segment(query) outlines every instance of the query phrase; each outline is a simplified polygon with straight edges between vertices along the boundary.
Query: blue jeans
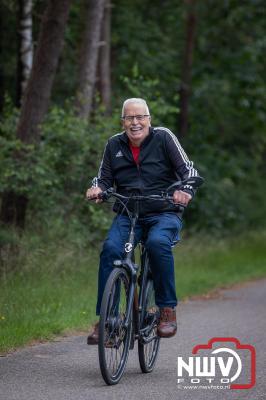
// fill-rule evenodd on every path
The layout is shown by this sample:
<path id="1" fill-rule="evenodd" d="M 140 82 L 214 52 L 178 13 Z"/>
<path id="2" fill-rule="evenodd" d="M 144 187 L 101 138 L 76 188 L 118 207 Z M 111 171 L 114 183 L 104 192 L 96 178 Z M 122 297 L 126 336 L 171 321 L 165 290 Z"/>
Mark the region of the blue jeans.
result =
<path id="1" fill-rule="evenodd" d="M 138 219 L 135 229 L 135 246 L 141 239 L 145 239 L 145 246 L 148 252 L 150 260 L 155 291 L 155 302 L 158 307 L 175 307 L 177 302 L 175 287 L 174 266 L 174 260 L 172 252 L 172 246 L 179 238 L 179 233 L 182 227 L 182 220 L 174 213 L 166 212 L 157 215 L 142 217 Z M 113 268 L 113 264 L 114 260 L 124 258 L 124 245 L 128 238 L 130 226 L 130 221 L 127 215 L 117 215 L 114 219 L 103 246 L 100 256 L 100 263 L 98 277 L 98 295 L 96 309 L 96 315 L 100 315 L 100 310 L 102 298 L 106 282 Z"/>

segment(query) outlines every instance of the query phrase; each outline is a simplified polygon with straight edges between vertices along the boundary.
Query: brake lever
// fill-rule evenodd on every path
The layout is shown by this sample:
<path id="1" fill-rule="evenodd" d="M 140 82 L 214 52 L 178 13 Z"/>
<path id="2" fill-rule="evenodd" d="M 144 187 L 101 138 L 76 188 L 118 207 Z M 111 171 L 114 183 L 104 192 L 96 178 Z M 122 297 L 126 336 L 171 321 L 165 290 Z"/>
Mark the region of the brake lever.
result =
<path id="1" fill-rule="evenodd" d="M 106 190 L 98 194 L 97 198 L 102 200 L 103 201 L 107 201 L 111 196 L 114 192 L 114 188 L 111 187 Z"/>
<path id="2" fill-rule="evenodd" d="M 170 203 L 176 207 L 180 209 L 181 212 L 185 211 L 183 210 L 188 206 L 180 203 L 175 203 L 173 199 L 173 196 L 168 194 L 167 194 L 164 196 L 165 200 L 169 201 L 169 203 Z"/>

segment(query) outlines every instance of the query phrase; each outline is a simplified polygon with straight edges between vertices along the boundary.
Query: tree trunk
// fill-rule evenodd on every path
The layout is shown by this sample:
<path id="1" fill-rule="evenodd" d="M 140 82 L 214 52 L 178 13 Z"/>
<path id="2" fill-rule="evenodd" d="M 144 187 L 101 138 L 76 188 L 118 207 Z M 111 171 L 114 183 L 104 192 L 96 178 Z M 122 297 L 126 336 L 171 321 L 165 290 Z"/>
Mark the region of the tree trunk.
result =
<path id="1" fill-rule="evenodd" d="M 32 26 L 32 6 L 33 8 L 32 0 L 19 0 L 18 3 L 18 51 L 19 55 L 18 60 L 17 87 L 17 98 L 16 103 L 19 108 L 22 103 L 22 98 L 25 92 L 26 88 L 29 78 L 32 67 L 33 53 Z"/>
<path id="2" fill-rule="evenodd" d="M 38 142 L 40 138 L 39 133 L 39 128 L 45 116 L 49 103 L 53 81 L 58 63 L 60 53 L 63 46 L 65 29 L 71 3 L 72 0 L 50 0 L 44 14 L 32 69 L 26 90 L 24 95 L 21 109 L 21 113 L 17 128 L 17 136 L 22 142 L 27 144 L 31 143 Z M 9 191 L 3 194 L 0 217 L 3 223 L 14 224 L 23 228 L 25 224 L 26 210 L 28 200 L 26 196 L 17 194 Z M 21 154 L 14 155 L 21 160 Z"/>
<path id="3" fill-rule="evenodd" d="M 0 62 L 0 114 L 2 110 L 4 105 L 4 92 L 5 94 L 4 81 L 3 62 Z M 0 2 L 0 56 L 2 60 L 3 54 L 3 35 L 2 33 L 4 28 L 3 23 L 3 14 L 4 16 L 3 10 L 3 6 Z"/>
<path id="4" fill-rule="evenodd" d="M 191 89 L 191 74 L 193 58 L 193 52 L 195 43 L 196 21 L 196 17 L 195 6 L 196 0 L 185 0 L 187 7 L 186 30 L 186 39 L 185 44 L 183 64 L 181 76 L 180 95 L 180 103 L 179 126 L 179 131 L 180 137 L 184 137 L 188 134 L 189 120 L 189 100 Z"/>
<path id="5" fill-rule="evenodd" d="M 110 0 L 106 0 L 103 23 L 102 24 L 102 46 L 100 47 L 99 64 L 99 87 L 102 104 L 104 105 L 105 109 L 106 115 L 111 115 L 111 72 L 110 59 L 111 37 L 111 5 Z"/>
<path id="6" fill-rule="evenodd" d="M 40 34 L 35 56 L 34 57 L 32 70 L 25 95 L 23 100 L 21 114 L 17 129 L 17 136 L 25 143 L 31 143 L 35 141 L 39 142 L 39 126 L 42 123 L 48 108 L 52 86 L 56 71 L 60 54 L 64 43 L 64 34 L 67 20 L 72 0 L 50 0 L 43 18 Z"/>
<path id="7" fill-rule="evenodd" d="M 89 118 L 92 109 L 94 86 L 95 87 L 98 56 L 99 52 L 101 29 L 103 16 L 104 12 L 105 0 L 87 0 L 86 23 L 85 31 L 81 48 L 78 81 L 78 87 L 75 105 L 79 116 L 83 118 Z"/>
<path id="8" fill-rule="evenodd" d="M 11 225 L 15 225 L 20 228 L 23 229 L 25 225 L 26 212 L 28 201 L 27 197 L 24 195 L 18 195 L 12 191 L 8 191 L 3 193 L 2 199 L 0 219 L 4 224 Z"/>

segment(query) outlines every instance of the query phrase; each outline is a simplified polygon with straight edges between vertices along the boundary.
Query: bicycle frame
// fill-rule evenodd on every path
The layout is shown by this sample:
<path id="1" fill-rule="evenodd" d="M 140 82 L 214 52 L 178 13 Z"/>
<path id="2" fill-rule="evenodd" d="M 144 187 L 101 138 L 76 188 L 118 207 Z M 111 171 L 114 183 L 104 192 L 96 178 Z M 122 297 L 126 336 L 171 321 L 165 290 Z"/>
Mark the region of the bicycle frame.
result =
<path id="1" fill-rule="evenodd" d="M 125 268 L 128 272 L 130 277 L 129 298 L 128 304 L 127 311 L 124 324 L 125 328 L 128 328 L 130 322 L 131 312 L 133 306 L 134 300 L 136 304 L 137 298 L 135 292 L 136 291 L 137 277 L 137 273 L 139 269 L 138 265 L 134 263 L 134 258 L 135 232 L 134 232 L 137 220 L 138 220 L 138 208 L 139 206 L 137 201 L 134 207 L 134 211 L 132 216 L 130 219 L 131 223 L 129 236 L 124 248 L 125 248 L 126 256 L 123 260 L 118 260 L 114 261 L 114 266 L 119 267 Z"/>
<path id="2" fill-rule="evenodd" d="M 134 259 L 134 250 L 135 234 L 134 230 L 138 219 L 138 208 L 139 207 L 138 200 L 135 204 L 135 208 L 132 215 L 130 219 L 131 222 L 130 231 L 127 242 L 125 244 L 125 249 L 126 255 L 123 260 L 114 260 L 114 266 L 117 267 L 125 268 L 129 274 L 130 278 L 129 294 L 128 299 L 128 303 L 127 310 L 125 318 L 124 327 L 127 329 L 131 320 L 131 313 L 133 310 L 134 332 L 134 340 L 142 336 L 143 341 L 147 343 L 154 339 L 156 337 L 149 339 L 144 339 L 145 330 L 141 331 L 140 328 L 140 317 L 142 310 L 141 306 L 144 294 L 144 287 L 143 283 L 146 281 L 148 274 L 148 269 L 146 268 L 145 257 L 147 256 L 145 248 L 143 244 L 141 244 L 141 266 L 135 264 Z M 141 279 L 140 290 L 138 295 L 137 286 L 137 275 L 140 267 L 141 269 L 140 273 Z M 133 339 L 130 349 L 134 348 L 134 341 Z"/>

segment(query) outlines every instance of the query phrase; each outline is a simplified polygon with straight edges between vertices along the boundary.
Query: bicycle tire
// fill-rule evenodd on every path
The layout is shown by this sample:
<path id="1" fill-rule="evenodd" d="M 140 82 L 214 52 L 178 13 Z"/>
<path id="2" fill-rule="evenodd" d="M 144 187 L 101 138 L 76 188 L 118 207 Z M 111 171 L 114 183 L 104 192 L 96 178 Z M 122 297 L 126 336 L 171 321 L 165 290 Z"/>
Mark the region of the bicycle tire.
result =
<path id="1" fill-rule="evenodd" d="M 159 350 L 160 342 L 160 337 L 157 336 L 157 329 L 159 313 L 159 310 L 155 303 L 153 280 L 149 278 L 146 282 L 146 286 L 144 290 L 142 309 L 140 321 L 140 328 L 141 330 L 145 329 L 146 333 L 144 336 L 140 336 L 138 343 L 138 351 L 140 367 L 143 373 L 149 373 L 153 371 L 158 354 Z"/>
<path id="2" fill-rule="evenodd" d="M 98 351 L 100 368 L 103 379 L 109 385 L 117 384 L 120 380 L 124 372 L 128 358 L 130 342 L 132 331 L 132 310 L 130 316 L 130 322 L 127 328 L 123 327 L 123 324 L 128 304 L 129 280 L 127 272 L 122 268 L 115 268 L 109 276 L 104 292 L 101 306 L 99 328 L 99 338 Z"/>

